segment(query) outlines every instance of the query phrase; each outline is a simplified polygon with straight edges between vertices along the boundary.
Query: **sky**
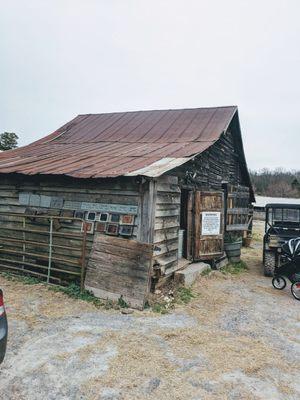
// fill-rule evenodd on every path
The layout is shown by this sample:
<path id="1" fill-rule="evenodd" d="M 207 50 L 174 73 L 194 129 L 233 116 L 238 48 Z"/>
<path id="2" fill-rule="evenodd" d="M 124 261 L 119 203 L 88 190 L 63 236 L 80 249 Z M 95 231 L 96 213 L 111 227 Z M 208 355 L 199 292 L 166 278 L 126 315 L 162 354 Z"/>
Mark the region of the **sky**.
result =
<path id="1" fill-rule="evenodd" d="M 25 145 L 52 132 L 78 114 L 139 110 L 238 105 L 247 162 L 251 169 L 273 168 L 300 169 L 300 1 L 293 0 L 112 0 L 0 0 L 0 131 L 16 132 L 20 136 L 19 145 Z"/>

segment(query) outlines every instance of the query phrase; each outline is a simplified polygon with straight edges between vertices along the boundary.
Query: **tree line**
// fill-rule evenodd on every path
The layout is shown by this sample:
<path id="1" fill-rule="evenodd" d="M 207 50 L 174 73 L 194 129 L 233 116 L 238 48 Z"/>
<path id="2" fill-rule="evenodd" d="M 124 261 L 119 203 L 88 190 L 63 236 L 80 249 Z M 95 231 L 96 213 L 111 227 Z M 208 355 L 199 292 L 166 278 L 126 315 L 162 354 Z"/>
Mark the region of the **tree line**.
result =
<path id="1" fill-rule="evenodd" d="M 279 168 L 272 170 L 266 168 L 259 171 L 250 171 L 250 175 L 254 189 L 255 193 L 258 195 L 274 197 L 281 197 L 300 198 L 300 170 L 295 170 L 289 171 Z"/>

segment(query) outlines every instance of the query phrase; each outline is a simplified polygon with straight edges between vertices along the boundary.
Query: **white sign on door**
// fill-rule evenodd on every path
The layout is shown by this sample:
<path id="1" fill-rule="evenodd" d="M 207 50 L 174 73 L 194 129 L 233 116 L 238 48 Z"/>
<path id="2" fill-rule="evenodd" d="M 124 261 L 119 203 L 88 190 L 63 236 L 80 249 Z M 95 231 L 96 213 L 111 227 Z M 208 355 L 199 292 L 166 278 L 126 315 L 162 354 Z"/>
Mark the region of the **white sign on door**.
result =
<path id="1" fill-rule="evenodd" d="M 218 235 L 220 234 L 221 226 L 221 212 L 202 212 L 202 235 Z"/>

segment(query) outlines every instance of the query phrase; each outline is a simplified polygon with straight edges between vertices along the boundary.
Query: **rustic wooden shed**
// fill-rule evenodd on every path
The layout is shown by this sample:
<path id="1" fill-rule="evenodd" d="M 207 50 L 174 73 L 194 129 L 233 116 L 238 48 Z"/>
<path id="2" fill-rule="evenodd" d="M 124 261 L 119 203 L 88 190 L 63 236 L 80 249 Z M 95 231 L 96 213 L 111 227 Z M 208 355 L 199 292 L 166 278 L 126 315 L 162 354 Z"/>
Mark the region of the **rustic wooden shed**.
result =
<path id="1" fill-rule="evenodd" d="M 224 231 L 246 231 L 248 227 L 248 206 L 254 199 L 244 153 L 237 107 L 227 107 L 147 111 L 80 115 L 48 136 L 29 145 L 0 154 L 0 268 L 22 271 L 44 277 L 50 282 L 65 282 L 71 279 L 80 280 L 99 297 L 122 298 L 134 306 L 142 307 L 152 284 L 162 277 L 170 276 L 189 262 L 204 260 L 215 262 L 223 256 Z"/>

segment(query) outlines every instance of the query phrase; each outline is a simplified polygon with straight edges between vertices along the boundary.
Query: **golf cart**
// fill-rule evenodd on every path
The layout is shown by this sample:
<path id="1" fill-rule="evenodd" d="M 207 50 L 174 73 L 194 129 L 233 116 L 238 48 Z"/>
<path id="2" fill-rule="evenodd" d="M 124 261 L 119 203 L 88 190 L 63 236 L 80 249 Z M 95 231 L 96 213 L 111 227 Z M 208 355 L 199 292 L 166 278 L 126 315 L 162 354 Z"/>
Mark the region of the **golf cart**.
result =
<path id="1" fill-rule="evenodd" d="M 263 254 L 264 276 L 273 276 L 275 267 L 277 267 L 285 261 L 282 252 L 281 246 L 290 239 L 300 237 L 300 204 L 267 204 L 266 207 L 265 232 L 263 243 Z"/>

